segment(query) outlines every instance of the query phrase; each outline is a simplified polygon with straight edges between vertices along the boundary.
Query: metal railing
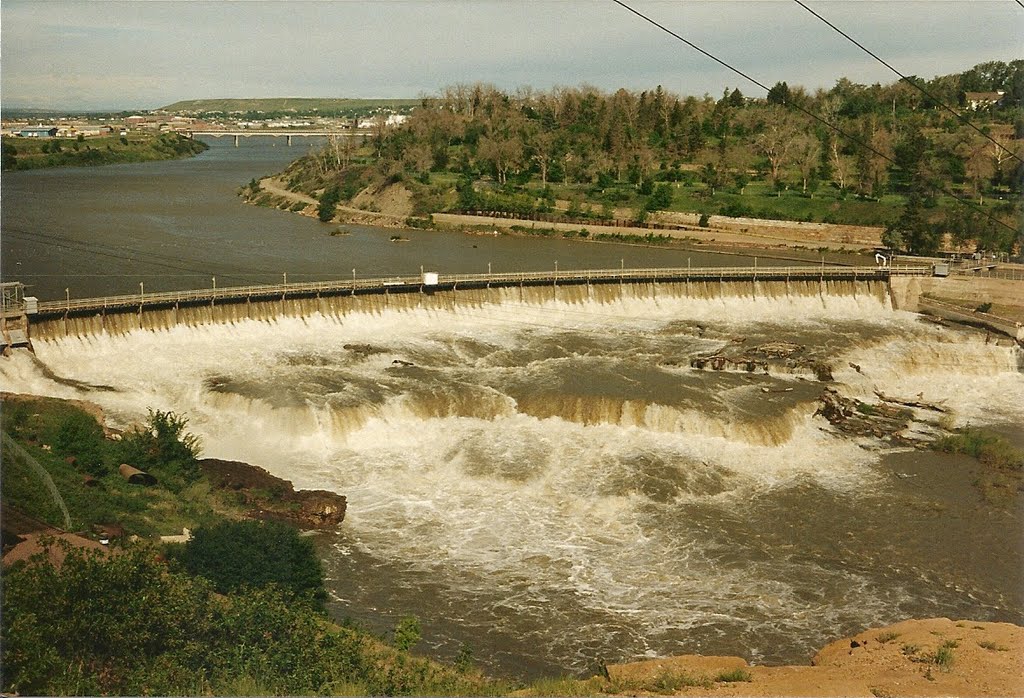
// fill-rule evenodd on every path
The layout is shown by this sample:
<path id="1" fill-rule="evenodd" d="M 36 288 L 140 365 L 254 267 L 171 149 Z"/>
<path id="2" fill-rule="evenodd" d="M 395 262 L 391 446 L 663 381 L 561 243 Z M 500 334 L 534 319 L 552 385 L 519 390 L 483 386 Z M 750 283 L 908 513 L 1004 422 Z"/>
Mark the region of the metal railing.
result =
<path id="1" fill-rule="evenodd" d="M 930 267 L 900 265 L 891 267 L 861 266 L 857 267 L 817 266 L 806 265 L 778 267 L 707 267 L 571 270 L 468 274 L 438 274 L 437 285 L 425 284 L 423 276 L 389 277 L 226 287 L 164 292 L 141 292 L 134 294 L 39 302 L 37 312 L 44 314 L 96 311 L 129 307 L 138 308 L 252 299 L 262 300 L 300 296 L 332 295 L 363 292 L 386 292 L 397 289 L 456 288 L 461 285 L 475 286 L 551 283 L 597 283 L 636 281 L 827 279 L 885 279 L 892 275 L 931 275 Z"/>

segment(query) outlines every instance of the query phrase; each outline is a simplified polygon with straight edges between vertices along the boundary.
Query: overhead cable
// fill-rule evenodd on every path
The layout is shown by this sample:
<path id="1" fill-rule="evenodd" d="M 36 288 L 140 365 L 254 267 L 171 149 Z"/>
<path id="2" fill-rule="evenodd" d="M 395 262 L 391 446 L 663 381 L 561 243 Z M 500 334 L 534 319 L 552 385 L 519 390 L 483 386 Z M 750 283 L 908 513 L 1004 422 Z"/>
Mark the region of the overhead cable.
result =
<path id="1" fill-rule="evenodd" d="M 611 0 L 616 4 L 704 55 L 766 91 L 770 93 L 770 89 L 763 83 L 705 50 L 648 16 L 635 9 L 621 0 Z M 898 168 L 901 166 L 891 157 L 881 152 L 869 144 L 850 134 L 829 121 L 796 103 L 786 100 L 785 105 L 806 115 L 846 138 L 850 141 L 873 153 Z M 1014 233 L 1018 233 L 1017 229 L 992 215 L 972 202 L 946 189 L 932 185 L 928 185 L 933 189 L 945 194 L 965 206 L 974 210 L 998 225 Z"/>
<path id="2" fill-rule="evenodd" d="M 1008 149 L 985 132 L 960 113 L 950 107 L 909 77 L 905 75 L 820 14 L 806 5 L 802 0 L 792 0 L 797 4 L 845 38 L 898 76 L 905 82 L 923 94 L 939 106 L 946 110 L 963 123 L 971 128 L 1013 158 L 1020 162 L 1024 162 L 1018 154 Z"/>

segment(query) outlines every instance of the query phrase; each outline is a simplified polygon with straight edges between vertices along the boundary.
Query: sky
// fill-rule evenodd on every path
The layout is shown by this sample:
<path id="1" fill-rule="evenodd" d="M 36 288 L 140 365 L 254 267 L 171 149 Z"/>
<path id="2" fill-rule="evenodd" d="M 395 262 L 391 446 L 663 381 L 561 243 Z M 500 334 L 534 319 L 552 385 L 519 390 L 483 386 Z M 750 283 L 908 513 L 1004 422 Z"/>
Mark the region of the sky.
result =
<path id="1" fill-rule="evenodd" d="M 88 1 L 4 0 L 0 6 L 0 107 L 82 110 L 154 109 L 182 99 L 276 97 L 416 98 L 458 83 L 486 82 L 508 90 L 587 84 L 606 89 L 647 90 L 657 85 L 681 95 L 721 95 L 725 88 L 739 87 L 745 95 L 761 96 L 764 91 L 608 0 L 172 0 Z M 842 76 L 858 83 L 891 82 L 899 78 L 791 0 L 624 0 L 628 4 L 767 86 L 781 80 L 813 90 L 830 87 Z M 806 4 L 905 74 L 925 77 L 963 71 L 983 61 L 1024 59 L 1024 8 L 1014 0 L 804 0 Z"/>

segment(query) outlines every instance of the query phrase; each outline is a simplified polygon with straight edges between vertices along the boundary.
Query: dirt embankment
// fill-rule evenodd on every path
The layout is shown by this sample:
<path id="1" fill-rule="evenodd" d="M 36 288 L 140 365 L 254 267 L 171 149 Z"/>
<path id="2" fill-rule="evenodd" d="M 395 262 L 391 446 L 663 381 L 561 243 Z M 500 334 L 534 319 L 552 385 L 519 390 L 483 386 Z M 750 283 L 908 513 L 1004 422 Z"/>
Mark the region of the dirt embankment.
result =
<path id="1" fill-rule="evenodd" d="M 805 666 L 750 666 L 740 657 L 708 657 L 693 655 L 608 666 L 609 679 L 616 685 L 633 687 L 630 694 L 657 694 L 656 685 L 694 684 L 677 689 L 676 695 L 763 696 L 1024 696 L 1024 628 L 1008 623 L 957 621 L 940 618 L 907 621 L 883 628 L 872 629 L 827 645 Z"/>
<path id="2" fill-rule="evenodd" d="M 643 236 L 652 233 L 693 242 L 697 244 L 731 248 L 774 249 L 818 249 L 834 251 L 855 251 L 877 247 L 880 243 L 881 228 L 711 216 L 707 226 L 699 226 L 699 214 L 660 212 L 651 217 L 652 222 L 681 226 L 677 229 L 653 230 L 641 227 L 592 225 L 588 228 L 593 234 L 602 233 Z M 377 190 L 366 189 L 355 196 L 350 205 L 338 205 L 337 221 L 368 224 L 386 227 L 404 227 L 406 218 L 413 212 L 411 192 L 400 184 L 392 184 Z M 443 213 L 435 213 L 432 218 L 439 226 L 455 230 L 484 227 L 506 231 L 514 226 L 546 228 L 562 231 L 577 231 L 586 225 L 563 223 L 536 222 L 522 219 Z M 306 204 L 306 208 L 300 211 L 303 215 L 316 216 L 317 200 L 307 195 L 291 191 L 278 178 L 268 177 L 260 181 L 260 190 L 282 202 Z M 628 212 L 623 212 L 622 217 L 628 217 Z"/>
<path id="3" fill-rule="evenodd" d="M 353 200 L 351 206 L 341 205 L 336 206 L 336 220 L 341 222 L 356 223 L 386 227 L 402 227 L 406 218 L 412 214 L 412 194 L 400 184 L 392 184 L 378 191 L 363 190 Z M 295 211 L 303 215 L 314 217 L 318 215 L 318 200 L 306 194 L 289 190 L 280 179 L 273 177 L 266 177 L 259 182 L 261 192 L 271 195 L 278 201 L 294 204 L 305 204 L 305 208 Z"/>

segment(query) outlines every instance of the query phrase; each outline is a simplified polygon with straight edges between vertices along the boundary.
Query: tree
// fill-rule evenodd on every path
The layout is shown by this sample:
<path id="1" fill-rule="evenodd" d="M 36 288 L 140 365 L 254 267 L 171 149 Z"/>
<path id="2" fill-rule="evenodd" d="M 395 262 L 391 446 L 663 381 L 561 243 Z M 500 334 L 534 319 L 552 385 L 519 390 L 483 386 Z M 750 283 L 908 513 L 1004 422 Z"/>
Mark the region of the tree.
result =
<path id="1" fill-rule="evenodd" d="M 780 109 L 774 109 L 769 116 L 769 121 L 764 130 L 755 140 L 755 148 L 767 159 L 770 170 L 770 175 L 773 185 L 777 185 L 781 178 L 781 171 L 791 161 L 796 138 L 799 132 L 787 113 Z"/>
<path id="2" fill-rule="evenodd" d="M 882 239 L 883 244 L 893 249 L 903 250 L 912 254 L 923 255 L 932 255 L 939 249 L 940 235 L 936 228 L 930 225 L 924 218 L 922 200 L 921 195 L 915 190 L 910 193 L 899 217 L 887 227 L 883 234 Z"/>
<path id="3" fill-rule="evenodd" d="M 337 187 L 328 187 L 323 192 L 320 197 L 317 210 L 318 218 L 321 222 L 329 222 L 333 220 L 336 214 L 336 209 L 340 199 L 340 194 Z"/>
<path id="4" fill-rule="evenodd" d="M 816 135 L 804 133 L 796 137 L 793 146 L 795 160 L 802 179 L 802 191 L 806 194 L 811 180 L 816 180 L 821 151 L 820 143 Z"/>
<path id="5" fill-rule="evenodd" d="M 786 82 L 782 81 L 775 84 L 767 93 L 767 103 L 777 105 L 786 105 L 790 99 L 790 90 Z"/>
<path id="6" fill-rule="evenodd" d="M 278 522 L 245 520 L 241 521 L 226 521 L 198 529 L 184 546 L 180 561 L 190 573 L 208 579 L 219 593 L 229 593 L 247 586 L 258 587 L 275 584 L 290 594 L 307 599 L 325 599 L 322 566 L 309 539 L 300 538 L 296 529 Z"/>
<path id="7" fill-rule="evenodd" d="M 95 418 L 85 412 L 74 410 L 61 419 L 51 440 L 54 451 L 62 457 L 73 457 L 78 465 L 93 475 L 103 475 L 107 469 L 104 459 L 104 434 L 103 429 Z"/>
<path id="8" fill-rule="evenodd" d="M 652 211 L 657 210 L 667 210 L 671 207 L 673 199 L 673 187 L 667 183 L 661 183 L 655 187 L 653 192 L 647 204 L 647 208 Z"/>

